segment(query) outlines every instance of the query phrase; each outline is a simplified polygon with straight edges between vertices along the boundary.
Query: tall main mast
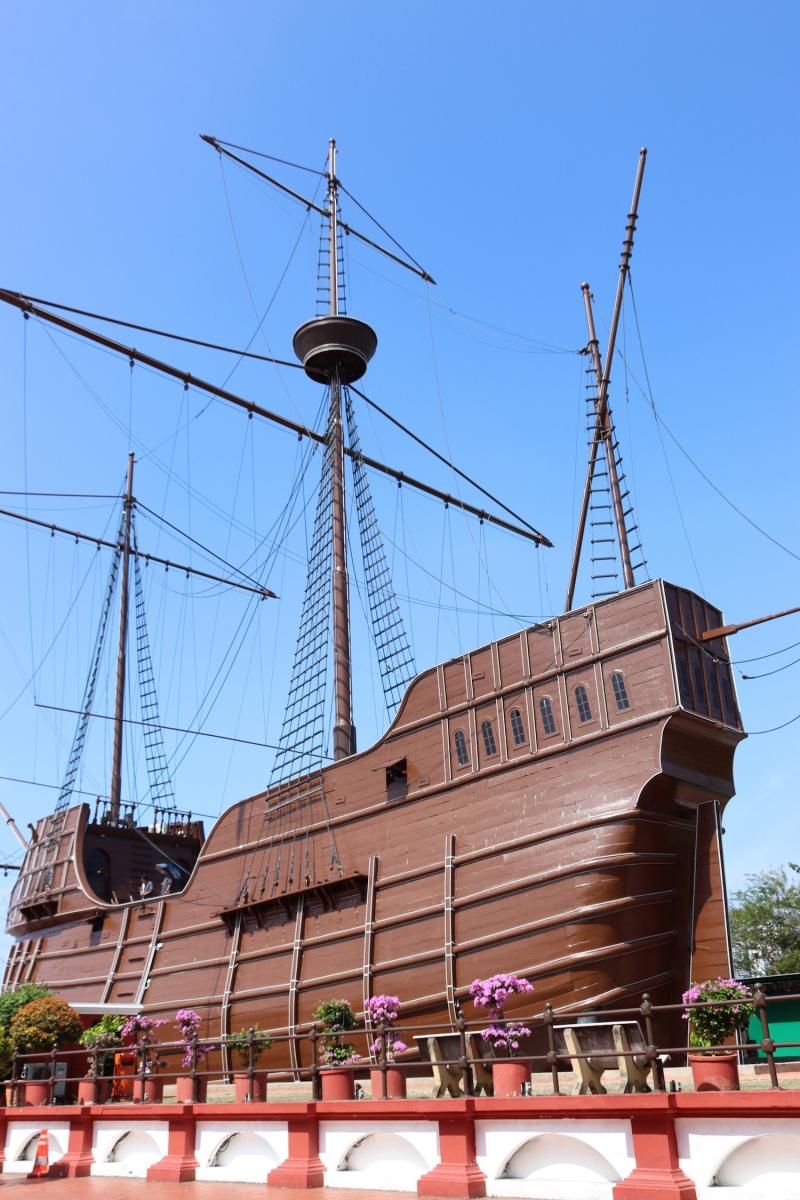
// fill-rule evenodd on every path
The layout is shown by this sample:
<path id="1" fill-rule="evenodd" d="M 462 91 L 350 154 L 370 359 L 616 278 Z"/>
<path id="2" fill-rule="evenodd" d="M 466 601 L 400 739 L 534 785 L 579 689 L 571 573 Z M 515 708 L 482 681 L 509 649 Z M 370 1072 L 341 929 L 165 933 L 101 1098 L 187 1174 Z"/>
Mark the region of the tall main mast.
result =
<path id="1" fill-rule="evenodd" d="M 335 760 L 346 757 L 355 751 L 355 734 L 352 710 L 352 687 L 350 653 L 349 587 L 347 572 L 345 513 L 343 433 L 341 394 L 341 383 L 337 367 L 331 377 L 330 415 L 329 426 L 332 442 L 332 605 L 333 641 L 334 701 L 333 752 Z M 338 259 L 337 246 L 338 186 L 336 178 L 336 143 L 332 137 L 329 142 L 328 175 L 328 202 L 330 235 L 329 256 L 329 315 L 334 318 L 338 316 Z"/>
<path id="2" fill-rule="evenodd" d="M 132 518 L 134 454 L 132 450 L 129 454 L 124 507 L 120 620 L 117 666 L 113 753 L 110 795 L 110 817 L 112 824 L 117 824 L 120 816 L 124 717 L 124 704 L 126 677 L 129 612 L 129 571 L 131 547 L 131 524 Z"/>
<path id="3" fill-rule="evenodd" d="M 355 729 L 353 725 L 350 636 L 349 595 L 344 480 L 344 449 L 342 411 L 342 387 L 362 377 L 377 345 L 377 336 L 365 323 L 339 313 L 338 212 L 338 181 L 336 175 L 336 143 L 330 138 L 328 159 L 327 217 L 329 228 L 329 294 L 328 315 L 319 317 L 301 326 L 294 335 L 293 343 L 295 351 L 309 377 L 328 386 L 330 390 L 328 433 L 331 464 L 331 589 L 334 683 L 333 757 L 344 759 L 355 751 Z"/>

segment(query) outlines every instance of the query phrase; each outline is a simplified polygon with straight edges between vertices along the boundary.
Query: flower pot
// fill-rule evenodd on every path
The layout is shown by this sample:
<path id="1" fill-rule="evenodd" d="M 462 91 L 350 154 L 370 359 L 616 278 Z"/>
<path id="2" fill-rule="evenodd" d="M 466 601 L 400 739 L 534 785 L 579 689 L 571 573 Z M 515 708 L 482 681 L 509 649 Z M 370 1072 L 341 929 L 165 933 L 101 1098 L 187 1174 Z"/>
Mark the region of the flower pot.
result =
<path id="1" fill-rule="evenodd" d="M 149 1075 L 142 1080 L 141 1075 L 133 1080 L 132 1096 L 134 1103 L 162 1103 L 164 1082 L 159 1076 Z"/>
<path id="2" fill-rule="evenodd" d="M 180 1103 L 205 1103 L 207 1090 L 207 1079 L 204 1077 L 197 1077 L 196 1082 L 196 1091 L 193 1095 L 192 1076 L 179 1077 L 176 1079 L 176 1100 Z"/>
<path id="3" fill-rule="evenodd" d="M 322 1101 L 345 1101 L 354 1099 L 354 1078 L 353 1071 L 349 1068 L 323 1068 L 321 1072 L 322 1090 Z"/>
<path id="4" fill-rule="evenodd" d="M 78 1081 L 77 1104 L 101 1104 L 106 1103 L 109 1097 L 111 1088 L 111 1080 L 101 1077 L 88 1077 Z"/>
<path id="5" fill-rule="evenodd" d="M 399 1099 L 406 1098 L 406 1081 L 404 1071 L 396 1066 L 387 1066 L 386 1073 L 386 1099 Z M 382 1083 L 382 1071 L 378 1068 L 370 1068 L 371 1096 L 373 1100 L 379 1100 L 383 1098 Z"/>
<path id="6" fill-rule="evenodd" d="M 235 1103 L 260 1102 L 266 1101 L 267 1079 L 265 1072 L 254 1072 L 251 1081 L 246 1071 L 234 1072 Z"/>
<path id="7" fill-rule="evenodd" d="M 690 1053 L 689 1058 L 695 1091 L 739 1091 L 738 1055 L 735 1051 L 730 1053 L 712 1054 Z"/>
<path id="8" fill-rule="evenodd" d="M 24 1106 L 41 1106 L 50 1104 L 50 1086 L 47 1080 L 24 1081 Z"/>
<path id="9" fill-rule="evenodd" d="M 530 1062 L 525 1059 L 504 1059 L 492 1061 L 493 1092 L 495 1098 L 509 1098 L 523 1095 L 523 1085 L 528 1083 L 530 1079 Z"/>

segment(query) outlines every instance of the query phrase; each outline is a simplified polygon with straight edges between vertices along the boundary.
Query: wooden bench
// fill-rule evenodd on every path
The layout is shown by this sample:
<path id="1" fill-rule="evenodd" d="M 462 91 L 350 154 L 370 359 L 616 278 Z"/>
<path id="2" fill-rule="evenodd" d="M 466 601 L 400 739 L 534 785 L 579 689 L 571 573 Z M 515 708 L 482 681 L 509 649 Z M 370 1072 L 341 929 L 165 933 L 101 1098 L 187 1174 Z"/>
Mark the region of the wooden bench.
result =
<path id="1" fill-rule="evenodd" d="M 624 1093 L 651 1091 L 648 1080 L 653 1066 L 647 1056 L 645 1040 L 638 1021 L 622 1022 L 597 1022 L 555 1026 L 557 1050 L 562 1050 L 558 1043 L 561 1039 L 574 1071 L 578 1078 L 575 1094 L 605 1094 L 606 1090 L 601 1081 L 604 1070 L 618 1070 L 624 1081 Z M 660 1055 L 655 1070 L 661 1070 L 669 1055 Z"/>
<path id="2" fill-rule="evenodd" d="M 455 1098 L 463 1095 L 464 1072 L 461 1063 L 461 1042 L 458 1034 L 440 1034 L 435 1036 L 425 1036 L 415 1037 L 422 1058 L 430 1063 L 434 1079 L 433 1098 L 440 1098 L 448 1093 Z M 493 1096 L 491 1065 L 475 1060 L 493 1057 L 492 1047 L 478 1033 L 465 1033 L 468 1061 L 468 1070 L 472 1070 L 473 1094 L 478 1096 L 482 1090 L 488 1096 Z"/>

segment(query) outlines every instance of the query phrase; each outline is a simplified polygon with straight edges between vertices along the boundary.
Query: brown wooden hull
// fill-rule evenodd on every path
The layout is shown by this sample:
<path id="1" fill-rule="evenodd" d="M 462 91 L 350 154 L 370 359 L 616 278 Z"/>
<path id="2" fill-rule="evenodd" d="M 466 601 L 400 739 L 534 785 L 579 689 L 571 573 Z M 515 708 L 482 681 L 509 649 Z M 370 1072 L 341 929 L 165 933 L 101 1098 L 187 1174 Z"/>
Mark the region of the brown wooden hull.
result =
<path id="1" fill-rule="evenodd" d="M 405 1020 L 452 1023 L 473 979 L 506 970 L 524 975 L 536 985 L 525 1011 L 540 1012 L 546 1000 L 558 1007 L 597 1009 L 650 993 L 654 999 L 675 1001 L 691 979 L 730 971 L 719 837 L 719 812 L 732 793 L 732 752 L 743 735 L 717 675 L 703 675 L 705 712 L 696 693 L 688 703 L 676 668 L 693 603 L 699 603 L 693 633 L 717 620 L 719 611 L 658 581 L 443 665 L 415 680 L 388 734 L 375 747 L 318 774 L 241 802 L 223 815 L 206 841 L 185 891 L 163 899 L 112 905 L 92 896 L 83 865 L 85 845 L 103 838 L 102 830 L 86 828 L 87 810 L 73 808 L 57 838 L 56 868 L 48 889 L 24 882 L 42 872 L 30 850 L 10 911 L 9 926 L 18 937 L 6 970 L 6 987 L 32 977 L 48 983 L 74 1004 L 140 1005 L 150 1014 L 168 1017 L 185 1005 L 202 1012 L 208 1034 L 228 1033 L 252 1024 L 288 1033 L 307 1025 L 321 1000 L 344 996 L 360 1011 L 369 995 L 385 991 L 401 996 Z M 550 733 L 541 700 L 548 699 L 557 731 Z M 457 735 L 462 730 L 470 761 L 461 763 Z M 615 674 L 624 679 L 627 706 L 620 706 Z M 584 687 L 590 719 L 575 698 Z"/>

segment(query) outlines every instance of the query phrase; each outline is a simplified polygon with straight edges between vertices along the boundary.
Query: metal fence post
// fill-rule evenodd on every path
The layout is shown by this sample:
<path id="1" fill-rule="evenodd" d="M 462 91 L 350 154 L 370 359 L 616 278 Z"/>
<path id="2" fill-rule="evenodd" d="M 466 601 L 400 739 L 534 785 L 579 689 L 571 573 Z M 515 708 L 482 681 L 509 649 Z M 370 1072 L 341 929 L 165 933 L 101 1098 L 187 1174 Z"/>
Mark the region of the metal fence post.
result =
<path id="1" fill-rule="evenodd" d="M 761 1026 L 762 1035 L 761 1048 L 767 1058 L 771 1084 L 771 1088 L 779 1088 L 777 1069 L 774 1057 L 775 1043 L 770 1034 L 766 1008 L 766 997 L 761 984 L 756 984 L 754 988 L 754 1005 L 758 1013 Z"/>
<path id="2" fill-rule="evenodd" d="M 560 1086 L 558 1074 L 558 1056 L 555 1045 L 554 1026 L 555 1016 L 551 1002 L 547 1001 L 545 1005 L 543 1020 L 546 1028 L 548 1048 L 546 1059 L 550 1067 L 553 1091 L 556 1095 L 560 1094 Z"/>
<path id="3" fill-rule="evenodd" d="M 474 1088 L 471 1068 L 468 1055 L 465 1020 L 460 1005 L 458 1005 L 456 1020 L 459 1038 L 460 1063 L 464 1085 L 464 1091 L 467 1096 L 474 1096 Z"/>
<path id="4" fill-rule="evenodd" d="M 253 1083 L 254 1077 L 255 1055 L 254 1030 L 252 1026 L 248 1028 L 248 1060 L 247 1075 L 248 1081 L 247 1098 L 248 1102 L 252 1102 L 253 1098 Z"/>
<path id="5" fill-rule="evenodd" d="M 48 1083 L 48 1104 L 53 1106 L 55 1097 L 56 1061 L 57 1045 L 54 1041 L 50 1054 L 50 1075 Z"/>
<path id="6" fill-rule="evenodd" d="M 321 1100 L 321 1085 L 318 1048 L 318 1033 L 316 1024 L 312 1024 L 310 1031 L 311 1053 L 312 1058 L 311 1067 L 312 1093 L 312 1100 L 317 1101 Z"/>
<path id="7" fill-rule="evenodd" d="M 659 1058 L 657 1049 L 654 1042 L 652 1013 L 653 1007 L 649 993 L 643 993 L 640 1011 L 645 1025 L 646 1049 L 645 1053 L 650 1063 L 656 1091 L 665 1092 L 666 1088 L 663 1066 Z"/>

